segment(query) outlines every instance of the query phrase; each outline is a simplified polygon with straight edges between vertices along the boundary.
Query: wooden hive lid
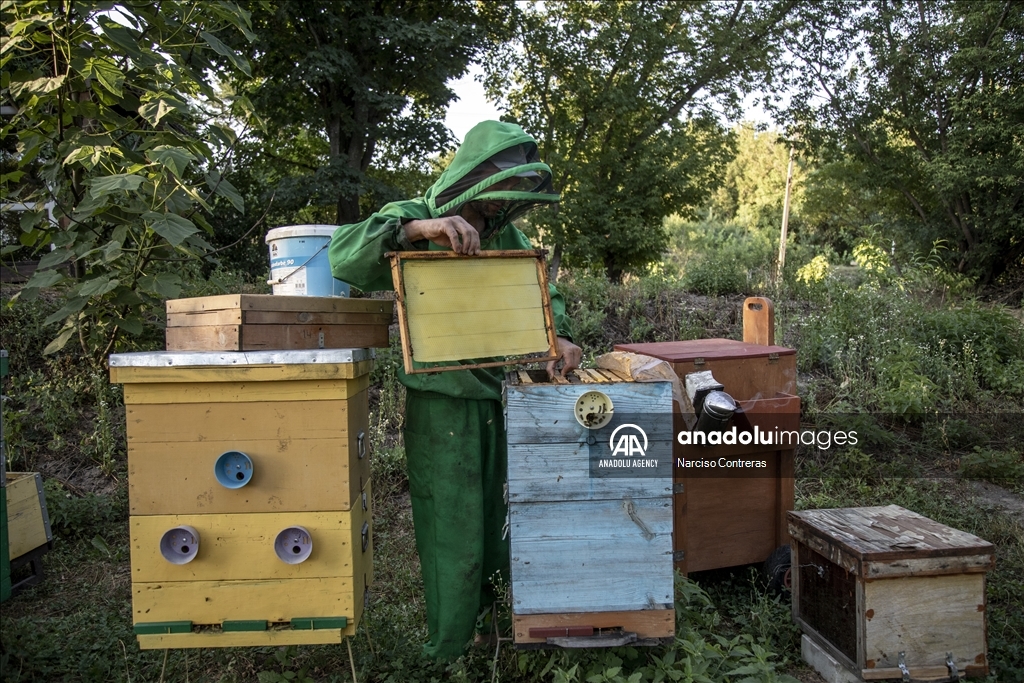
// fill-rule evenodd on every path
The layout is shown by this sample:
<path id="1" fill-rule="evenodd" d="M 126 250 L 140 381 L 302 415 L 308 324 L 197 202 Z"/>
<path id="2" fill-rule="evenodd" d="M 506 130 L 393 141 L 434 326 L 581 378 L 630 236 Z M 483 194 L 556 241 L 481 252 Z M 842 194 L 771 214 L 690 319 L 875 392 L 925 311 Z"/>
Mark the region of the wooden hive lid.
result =
<path id="1" fill-rule="evenodd" d="M 796 350 L 780 346 L 768 346 L 728 339 L 703 339 L 699 340 L 627 344 L 616 344 L 614 350 L 631 352 L 649 356 L 673 363 L 691 362 L 699 357 L 707 361 L 767 357 L 773 354 L 780 356 L 793 355 Z"/>
<path id="2" fill-rule="evenodd" d="M 974 535 L 942 524 L 896 505 L 889 506 L 809 510 L 788 513 L 791 533 L 798 541 L 810 537 L 847 556 L 851 556 L 861 563 L 900 559 L 951 557 L 970 555 L 994 555 L 994 548 L 992 544 Z"/>
<path id="3" fill-rule="evenodd" d="M 166 305 L 167 314 L 210 312 L 224 310 L 267 311 L 332 313 L 360 312 L 371 313 L 386 313 L 390 315 L 394 305 L 394 301 L 377 299 L 352 299 L 345 297 L 286 296 L 263 294 L 230 294 L 224 295 L 167 300 Z"/>

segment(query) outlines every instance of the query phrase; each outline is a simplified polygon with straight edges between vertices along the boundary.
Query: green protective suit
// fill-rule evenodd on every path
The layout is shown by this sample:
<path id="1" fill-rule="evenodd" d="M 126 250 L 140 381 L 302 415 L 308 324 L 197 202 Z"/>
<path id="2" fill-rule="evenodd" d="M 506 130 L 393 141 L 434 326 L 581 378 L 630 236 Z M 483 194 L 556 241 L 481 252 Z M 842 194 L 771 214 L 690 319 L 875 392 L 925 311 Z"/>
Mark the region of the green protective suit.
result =
<path id="1" fill-rule="evenodd" d="M 405 445 L 416 539 L 425 591 L 429 636 L 424 652 L 432 658 L 452 659 L 460 655 L 473 633 L 477 616 L 495 600 L 490 581 L 497 572 L 507 584 L 509 559 L 508 541 L 502 538 L 507 509 L 503 492 L 507 468 L 507 448 L 501 399 L 502 371 L 498 368 L 409 375 L 399 369 L 399 379 L 407 388 Z M 334 276 L 364 291 L 393 289 L 388 251 L 445 249 L 427 241 L 410 244 L 403 229 L 404 221 L 456 215 L 468 201 L 501 200 L 505 208 L 481 233 L 481 249 L 512 250 L 535 248 L 510 220 L 535 204 L 557 202 L 558 196 L 550 193 L 550 169 L 538 161 L 535 141 L 517 125 L 487 120 L 471 129 L 448 168 L 422 198 L 392 203 L 359 224 L 342 226 L 335 232 L 328 252 Z M 551 286 L 551 301 L 558 335 L 572 339 L 563 297 Z M 518 188 L 497 192 L 486 190 L 492 183 L 511 177 L 523 179 Z M 511 165 L 508 158 L 527 162 Z"/>

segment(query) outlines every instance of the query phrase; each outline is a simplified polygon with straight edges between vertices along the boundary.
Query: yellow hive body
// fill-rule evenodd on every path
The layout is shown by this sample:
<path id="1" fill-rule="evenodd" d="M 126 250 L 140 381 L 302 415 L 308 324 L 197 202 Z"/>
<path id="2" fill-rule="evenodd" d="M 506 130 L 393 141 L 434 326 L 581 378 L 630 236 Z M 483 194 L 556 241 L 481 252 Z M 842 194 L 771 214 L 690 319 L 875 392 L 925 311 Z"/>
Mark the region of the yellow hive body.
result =
<path id="1" fill-rule="evenodd" d="M 363 611 L 365 591 L 372 581 L 372 556 L 367 388 L 372 362 L 370 352 L 359 348 L 272 352 L 179 352 L 112 355 L 111 380 L 124 384 L 127 424 L 134 624 L 142 649 L 336 643 L 354 632 Z M 302 527 L 313 543 L 306 560 L 291 565 L 278 557 L 274 546 L 278 534 L 288 527 Z M 160 542 L 167 530 L 185 528 L 199 535 L 193 560 L 178 564 L 165 559 Z M 236 489 L 219 482 L 213 467 L 224 452 L 242 452 L 251 462 L 250 478 Z M 320 620 L 302 626 L 292 620 Z"/>
<path id="2" fill-rule="evenodd" d="M 43 494 L 40 474 L 28 472 L 8 472 L 6 475 L 8 528 L 9 532 L 9 559 L 14 560 L 49 543 L 52 537 Z"/>

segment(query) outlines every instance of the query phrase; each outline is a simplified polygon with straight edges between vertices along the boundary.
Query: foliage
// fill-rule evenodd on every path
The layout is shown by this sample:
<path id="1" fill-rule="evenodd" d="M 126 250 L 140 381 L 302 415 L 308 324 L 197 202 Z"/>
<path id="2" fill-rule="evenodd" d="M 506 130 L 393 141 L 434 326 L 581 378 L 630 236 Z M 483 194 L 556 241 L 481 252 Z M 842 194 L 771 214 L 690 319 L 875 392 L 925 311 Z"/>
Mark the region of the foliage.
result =
<path id="1" fill-rule="evenodd" d="M 802 370 L 822 370 L 841 384 L 831 406 L 838 412 L 876 411 L 893 414 L 921 415 L 938 410 L 957 410 L 992 396 L 1019 397 L 1024 395 L 1024 325 L 1000 307 L 988 307 L 974 302 L 936 307 L 924 303 L 905 290 L 869 283 L 855 288 L 831 277 L 817 290 L 821 307 L 803 320 L 797 345 Z"/>
<path id="2" fill-rule="evenodd" d="M 1024 91 L 1021 81 L 1024 34 L 1024 15 L 1012 0 L 918 2 L 877 0 L 852 11 L 848 2 L 836 1 L 801 5 L 798 28 L 790 47 L 795 57 L 790 83 L 792 96 L 784 113 L 811 149 L 821 152 L 826 161 L 837 161 L 861 172 L 862 182 L 854 178 L 853 188 L 868 187 L 899 198 L 905 223 L 913 222 L 925 230 L 916 241 L 925 244 L 944 238 L 957 246 L 954 269 L 990 281 L 1006 270 L 1024 265 L 1022 202 L 1024 198 L 1024 157 L 1017 153 L 1024 130 Z"/>
<path id="3" fill-rule="evenodd" d="M 519 34 L 486 65 L 488 93 L 539 141 L 542 157 L 556 172 L 556 188 L 563 196 L 558 212 L 532 216 L 532 226 L 545 244 L 553 246 L 556 274 L 562 258 L 572 267 L 602 267 L 614 282 L 628 272 L 640 272 L 666 249 L 669 241 L 660 223 L 665 216 L 702 205 L 729 153 L 728 141 L 718 121 L 719 106 L 735 114 L 741 93 L 769 71 L 778 51 L 781 28 L 794 3 L 789 0 L 762 3 L 720 2 L 679 3 L 666 0 L 631 3 L 596 3 L 580 1 L 532 4 L 524 10 Z"/>
<path id="4" fill-rule="evenodd" d="M 1019 453 L 983 448 L 976 446 L 973 451 L 960 459 L 960 470 L 963 475 L 973 478 L 988 479 L 1003 483 L 1019 483 L 1024 482 L 1024 461 Z"/>
<path id="5" fill-rule="evenodd" d="M 75 335 L 84 349 L 101 359 L 114 348 L 121 334 L 141 335 L 164 300 L 181 292 L 178 264 L 199 258 L 211 249 L 205 237 L 214 231 L 204 215 L 219 199 L 242 211 L 242 199 L 220 172 L 237 137 L 231 127 L 214 120 L 206 104 L 225 106 L 208 82 L 215 54 L 227 55 L 235 69 L 248 71 L 247 63 L 224 45 L 223 38 L 235 32 L 248 35 L 248 15 L 229 2 L 195 4 L 187 2 L 60 3 L 49 0 L 4 3 L 3 93 L 3 99 L 18 110 L 0 133 L 18 138 L 17 168 L 2 177 L 7 197 L 36 206 L 22 215 L 17 242 L 3 245 L 3 253 L 41 253 L 39 267 L 19 296 L 32 299 L 44 288 L 60 286 L 66 295 L 62 307 L 45 319 L 43 324 L 64 323 L 45 353 L 57 352 Z"/>
<path id="6" fill-rule="evenodd" d="M 447 150 L 452 140 L 443 123 L 446 106 L 456 96 L 446 82 L 463 74 L 471 60 L 489 39 L 489 31 L 499 31 L 507 20 L 509 3 L 477 3 L 466 0 L 432 0 L 412 4 L 393 0 L 371 3 L 355 0 L 313 2 L 294 0 L 270 3 L 253 0 L 245 4 L 251 11 L 256 40 L 250 45 L 236 38 L 230 45 L 249 54 L 253 65 L 252 78 L 235 77 L 233 87 L 250 95 L 264 123 L 252 143 L 264 158 L 259 165 L 279 163 L 269 178 L 286 206 L 333 205 L 328 222 L 351 223 L 360 219 L 360 195 L 373 193 L 375 208 L 388 201 L 404 183 L 401 176 L 426 172 L 419 167 L 428 153 Z"/>

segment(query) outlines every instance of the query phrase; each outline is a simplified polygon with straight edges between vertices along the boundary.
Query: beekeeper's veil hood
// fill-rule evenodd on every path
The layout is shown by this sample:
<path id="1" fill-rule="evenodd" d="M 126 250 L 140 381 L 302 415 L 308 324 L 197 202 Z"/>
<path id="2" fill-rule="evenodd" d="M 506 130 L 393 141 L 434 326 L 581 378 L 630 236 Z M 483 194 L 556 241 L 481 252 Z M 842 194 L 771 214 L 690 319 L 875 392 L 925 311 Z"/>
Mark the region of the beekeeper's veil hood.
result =
<path id="1" fill-rule="evenodd" d="M 466 203 L 479 201 L 502 202 L 502 209 L 496 216 L 486 218 L 486 226 L 480 238 L 487 239 L 495 232 L 533 208 L 541 205 L 557 203 L 560 196 L 552 192 L 551 169 L 540 161 L 536 141 L 517 124 L 494 121 L 484 121 L 473 127 L 467 134 L 451 163 L 427 192 L 425 198 L 432 217 L 457 215 Z M 515 186 L 509 189 L 489 189 L 494 184 L 511 178 L 515 180 Z"/>

